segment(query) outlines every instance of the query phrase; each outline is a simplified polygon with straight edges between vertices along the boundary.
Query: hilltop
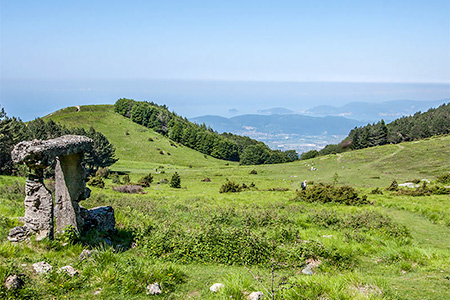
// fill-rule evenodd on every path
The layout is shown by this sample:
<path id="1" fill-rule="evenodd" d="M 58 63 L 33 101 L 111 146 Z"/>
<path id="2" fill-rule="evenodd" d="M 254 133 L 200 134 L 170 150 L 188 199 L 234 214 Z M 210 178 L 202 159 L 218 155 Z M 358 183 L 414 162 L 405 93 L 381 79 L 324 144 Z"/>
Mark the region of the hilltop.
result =
<path id="1" fill-rule="evenodd" d="M 97 130 L 103 133 L 116 148 L 116 154 L 119 159 L 115 166 L 117 168 L 125 167 L 130 168 L 130 163 L 137 168 L 143 167 L 147 168 L 152 167 L 156 167 L 161 164 L 167 165 L 168 164 L 186 167 L 192 166 L 198 167 L 209 166 L 220 167 L 224 166 L 226 162 L 210 157 L 177 143 L 171 141 L 157 132 L 133 122 L 129 119 L 115 113 L 113 105 L 92 105 L 90 106 L 70 107 L 59 110 L 42 118 L 45 120 L 52 120 L 68 127 L 81 127 L 87 129 L 92 126 Z M 227 162 L 233 164 L 233 162 Z"/>

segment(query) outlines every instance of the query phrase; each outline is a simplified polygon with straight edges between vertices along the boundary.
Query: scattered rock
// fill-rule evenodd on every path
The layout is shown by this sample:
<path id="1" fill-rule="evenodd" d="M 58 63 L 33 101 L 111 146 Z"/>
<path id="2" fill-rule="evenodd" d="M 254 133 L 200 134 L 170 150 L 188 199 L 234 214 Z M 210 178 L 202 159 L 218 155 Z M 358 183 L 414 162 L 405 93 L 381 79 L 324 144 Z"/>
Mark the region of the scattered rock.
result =
<path id="1" fill-rule="evenodd" d="M 88 215 L 86 219 L 85 218 L 85 223 L 91 225 L 89 226 L 97 229 L 97 231 L 113 231 L 115 227 L 115 222 L 114 209 L 110 206 L 104 206 L 100 207 L 97 207 L 87 210 Z"/>
<path id="2" fill-rule="evenodd" d="M 415 184 L 411 182 L 405 182 L 407 183 L 398 184 L 399 188 L 400 187 L 416 188 L 420 186 L 419 184 Z"/>
<path id="3" fill-rule="evenodd" d="M 322 235 L 322 237 L 327 238 L 331 238 L 334 236 L 332 235 Z"/>
<path id="4" fill-rule="evenodd" d="M 13 228 L 9 231 L 8 240 L 11 242 L 18 242 L 26 240 L 30 234 L 30 232 L 26 226 L 19 226 Z"/>
<path id="5" fill-rule="evenodd" d="M 264 295 L 262 292 L 253 292 L 246 298 L 249 300 L 258 300 L 263 299 Z"/>
<path id="6" fill-rule="evenodd" d="M 224 284 L 220 283 L 215 283 L 210 287 L 210 291 L 213 292 L 217 292 L 221 289 L 225 287 Z"/>
<path id="7" fill-rule="evenodd" d="M 307 265 L 304 269 L 303 268 L 301 272 L 306 275 L 312 275 L 314 274 L 312 270 L 312 267 L 308 265 L 308 267 Z"/>
<path id="8" fill-rule="evenodd" d="M 431 183 L 431 181 L 427 179 L 421 179 L 422 182 L 426 182 L 427 184 Z"/>
<path id="9" fill-rule="evenodd" d="M 8 290 L 13 289 L 17 289 L 21 288 L 24 284 L 25 283 L 23 279 L 22 280 L 22 276 L 24 276 L 24 274 L 19 274 L 21 275 L 11 275 L 6 278 L 5 282 L 5 286 Z"/>
<path id="10" fill-rule="evenodd" d="M 162 293 L 160 285 L 158 283 L 154 283 L 147 286 L 147 294 L 153 295 L 160 294 Z"/>
<path id="11" fill-rule="evenodd" d="M 101 293 L 102 289 L 103 288 L 99 288 L 92 293 L 95 295 L 99 295 Z"/>
<path id="12" fill-rule="evenodd" d="M 39 262 L 35 263 L 34 262 L 33 267 L 34 269 L 37 274 L 46 273 L 52 270 L 54 268 L 51 265 L 44 261 Z"/>
<path id="13" fill-rule="evenodd" d="M 87 258 L 91 257 L 95 254 L 98 254 L 98 250 L 92 250 L 84 249 L 79 256 L 79 260 L 83 260 Z"/>
<path id="14" fill-rule="evenodd" d="M 58 272 L 66 272 L 68 275 L 73 276 L 79 273 L 79 271 L 75 269 L 70 265 L 66 265 L 68 266 L 64 266 L 58 269 Z"/>

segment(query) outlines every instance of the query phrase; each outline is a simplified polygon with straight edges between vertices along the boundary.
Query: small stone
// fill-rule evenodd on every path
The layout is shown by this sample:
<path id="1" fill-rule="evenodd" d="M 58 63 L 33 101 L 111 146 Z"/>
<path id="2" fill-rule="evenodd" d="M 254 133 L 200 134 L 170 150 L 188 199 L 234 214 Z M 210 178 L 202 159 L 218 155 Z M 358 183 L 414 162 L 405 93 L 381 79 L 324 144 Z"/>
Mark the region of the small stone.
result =
<path id="1" fill-rule="evenodd" d="M 98 253 L 98 251 L 96 250 L 92 250 L 84 249 L 81 253 L 79 257 L 79 260 L 83 260 L 87 258 L 92 257 L 93 255 Z"/>
<path id="2" fill-rule="evenodd" d="M 262 292 L 253 292 L 246 298 L 249 300 L 258 300 L 263 299 L 264 295 Z"/>
<path id="3" fill-rule="evenodd" d="M 313 273 L 310 265 L 308 265 L 308 266 L 304 268 L 301 272 L 306 275 L 311 275 L 315 274 Z"/>
<path id="4" fill-rule="evenodd" d="M 13 289 L 17 289 L 21 288 L 24 284 L 24 280 L 20 277 L 25 276 L 23 274 L 19 275 L 9 275 L 5 281 L 5 286 L 8 290 Z"/>
<path id="5" fill-rule="evenodd" d="M 210 291 L 213 292 L 217 292 L 221 289 L 225 287 L 224 284 L 220 283 L 215 283 L 210 287 Z"/>
<path id="6" fill-rule="evenodd" d="M 58 269 L 60 270 L 57 271 L 61 272 L 65 272 L 71 276 L 73 276 L 79 273 L 80 272 L 72 267 L 73 266 L 68 265 L 66 266 L 64 266 Z"/>
<path id="7" fill-rule="evenodd" d="M 327 238 L 331 238 L 334 236 L 332 235 L 322 235 L 322 237 Z"/>
<path id="8" fill-rule="evenodd" d="M 103 288 L 99 288 L 92 293 L 95 295 L 97 295 L 101 293 L 102 289 Z"/>
<path id="9" fill-rule="evenodd" d="M 148 294 L 153 295 L 160 294 L 162 293 L 160 285 L 158 283 L 154 283 L 147 286 L 147 296 Z"/>
<path id="10" fill-rule="evenodd" d="M 33 267 L 36 273 L 40 274 L 42 273 L 46 273 L 52 270 L 54 268 L 51 265 L 44 261 L 42 261 L 33 264 Z"/>

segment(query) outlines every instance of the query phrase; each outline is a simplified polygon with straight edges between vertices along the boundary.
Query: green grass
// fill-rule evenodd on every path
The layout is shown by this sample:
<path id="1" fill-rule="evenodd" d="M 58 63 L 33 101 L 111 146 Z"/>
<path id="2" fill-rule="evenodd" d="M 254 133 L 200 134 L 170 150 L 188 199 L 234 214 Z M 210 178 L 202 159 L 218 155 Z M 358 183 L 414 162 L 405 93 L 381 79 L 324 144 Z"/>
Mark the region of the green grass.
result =
<path id="1" fill-rule="evenodd" d="M 163 284 L 163 294 L 155 299 L 242 299 L 251 292 L 271 290 L 271 267 L 275 266 L 274 287 L 286 287 L 282 295 L 286 299 L 450 299 L 450 228 L 449 218 L 450 204 L 448 195 L 435 195 L 423 197 L 407 197 L 384 191 L 383 195 L 370 195 L 371 189 L 387 187 L 395 178 L 399 183 L 416 179 L 434 180 L 440 175 L 450 171 L 450 136 L 438 137 L 417 142 L 389 145 L 279 165 L 243 166 L 207 157 L 183 146 L 172 147 L 167 139 L 114 113 L 111 106 L 85 106 L 78 113 L 74 107 L 61 110 L 48 117 L 68 126 L 94 127 L 105 134 L 116 147 L 119 161 L 110 169 L 128 173 L 132 182 L 151 172 L 155 180 L 144 194 L 130 195 L 112 191 L 112 179 L 105 179 L 105 189 L 92 188 L 91 198 L 80 203 L 87 208 L 109 204 L 115 208 L 118 234 L 111 237 L 115 247 L 134 241 L 138 246 L 124 251 L 100 244 L 100 255 L 92 260 L 80 262 L 78 256 L 97 236 L 92 236 L 86 243 L 62 246 L 61 242 L 27 243 L 13 245 L 5 241 L 7 231 L 18 223 L 17 217 L 23 215 L 23 191 L 16 187 L 24 184 L 24 178 L 0 176 L 0 282 L 10 273 L 25 273 L 29 278 L 25 288 L 15 295 L 1 287 L 0 295 L 12 298 L 92 299 L 95 290 L 104 288 L 96 298 L 146 299 L 145 286 L 155 280 Z M 351 185 L 375 204 L 355 206 L 294 201 L 300 182 L 306 179 L 310 182 L 309 189 L 319 182 Z M 44 259 L 58 267 L 71 264 L 80 271 L 80 276 L 69 278 L 55 272 L 45 276 L 34 274 L 30 264 Z M 219 193 L 220 186 L 229 180 L 239 184 L 253 182 L 257 188 L 237 193 Z M 170 188 L 168 184 L 157 184 L 162 179 L 169 180 L 175 171 L 181 175 L 181 189 Z M 300 272 L 312 258 L 322 261 L 311 277 Z M 227 287 L 218 294 L 209 293 L 209 287 L 216 282 L 223 282 Z M 156 147 L 172 155 L 160 155 Z M 281 290 L 277 290 L 275 299 L 281 299 Z M 319 171 L 309 171 L 312 165 Z M 258 174 L 249 174 L 254 168 Z"/>

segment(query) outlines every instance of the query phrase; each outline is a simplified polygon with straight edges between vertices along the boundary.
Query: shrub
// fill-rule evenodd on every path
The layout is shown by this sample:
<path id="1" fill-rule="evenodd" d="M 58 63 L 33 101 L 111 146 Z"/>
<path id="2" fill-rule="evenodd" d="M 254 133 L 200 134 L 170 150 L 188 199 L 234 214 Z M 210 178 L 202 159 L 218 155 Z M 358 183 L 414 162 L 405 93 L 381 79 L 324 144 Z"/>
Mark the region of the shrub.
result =
<path id="1" fill-rule="evenodd" d="M 104 178 L 108 178 L 108 177 L 110 174 L 110 169 L 106 167 L 102 168 L 99 168 L 96 172 L 96 176 L 99 177 Z"/>
<path id="2" fill-rule="evenodd" d="M 94 176 L 89 180 L 87 184 L 94 187 L 104 188 L 105 184 L 102 178 L 98 176 Z"/>
<path id="3" fill-rule="evenodd" d="M 422 182 L 424 183 L 422 185 L 415 189 L 398 189 L 396 193 L 396 194 L 400 195 L 413 196 L 429 196 L 433 194 L 438 195 L 443 195 L 450 194 L 450 188 L 442 187 L 443 186 L 434 185 L 429 187 L 426 182 Z"/>
<path id="4" fill-rule="evenodd" d="M 129 184 L 130 183 L 130 179 L 129 175 L 125 175 L 124 174 L 123 179 L 124 184 Z"/>
<path id="5" fill-rule="evenodd" d="M 377 187 L 378 188 L 373 189 L 371 192 L 371 194 L 378 194 L 382 195 L 383 193 L 381 189 Z"/>
<path id="6" fill-rule="evenodd" d="M 127 193 L 131 194 L 138 193 L 143 193 L 143 189 L 141 186 L 137 185 L 123 185 L 119 186 L 114 186 L 111 188 L 115 191 L 123 193 Z"/>
<path id="7" fill-rule="evenodd" d="M 448 173 L 446 174 L 440 175 L 437 180 L 439 180 L 437 181 L 445 184 L 450 183 L 450 173 Z"/>
<path id="8" fill-rule="evenodd" d="M 211 179 L 207 177 L 202 180 L 204 182 L 211 182 Z"/>
<path id="9" fill-rule="evenodd" d="M 178 173 L 176 171 L 172 176 L 170 183 L 170 187 L 175 188 L 181 188 L 181 179 Z"/>
<path id="10" fill-rule="evenodd" d="M 254 169 L 250 171 L 249 174 L 255 175 L 258 174 L 256 170 Z"/>
<path id="11" fill-rule="evenodd" d="M 149 136 L 148 141 L 153 142 L 154 141 L 153 138 L 150 137 Z"/>
<path id="12" fill-rule="evenodd" d="M 115 184 L 119 184 L 121 183 L 119 175 L 117 173 L 113 173 L 111 174 L 112 182 Z"/>
<path id="13" fill-rule="evenodd" d="M 139 180 L 137 184 L 138 185 L 142 187 L 150 187 L 150 185 L 153 181 L 153 177 L 149 172 L 149 174 L 145 176 L 140 179 Z"/>
<path id="14" fill-rule="evenodd" d="M 242 187 L 235 183 L 231 181 L 228 181 L 222 185 L 219 191 L 221 193 L 225 193 L 240 192 L 242 191 Z"/>
<path id="15" fill-rule="evenodd" d="M 348 205 L 358 205 L 371 204 L 371 202 L 367 200 L 367 196 L 359 197 L 355 189 L 349 186 L 342 186 L 338 187 L 333 185 L 325 185 L 321 184 L 311 188 L 297 193 L 295 200 L 302 200 L 308 202 L 313 202 L 326 203 L 330 202 L 335 203 L 340 203 Z"/>
<path id="16" fill-rule="evenodd" d="M 390 186 L 385 189 L 388 191 L 397 191 L 398 189 L 398 184 L 396 180 L 393 180 Z"/>

